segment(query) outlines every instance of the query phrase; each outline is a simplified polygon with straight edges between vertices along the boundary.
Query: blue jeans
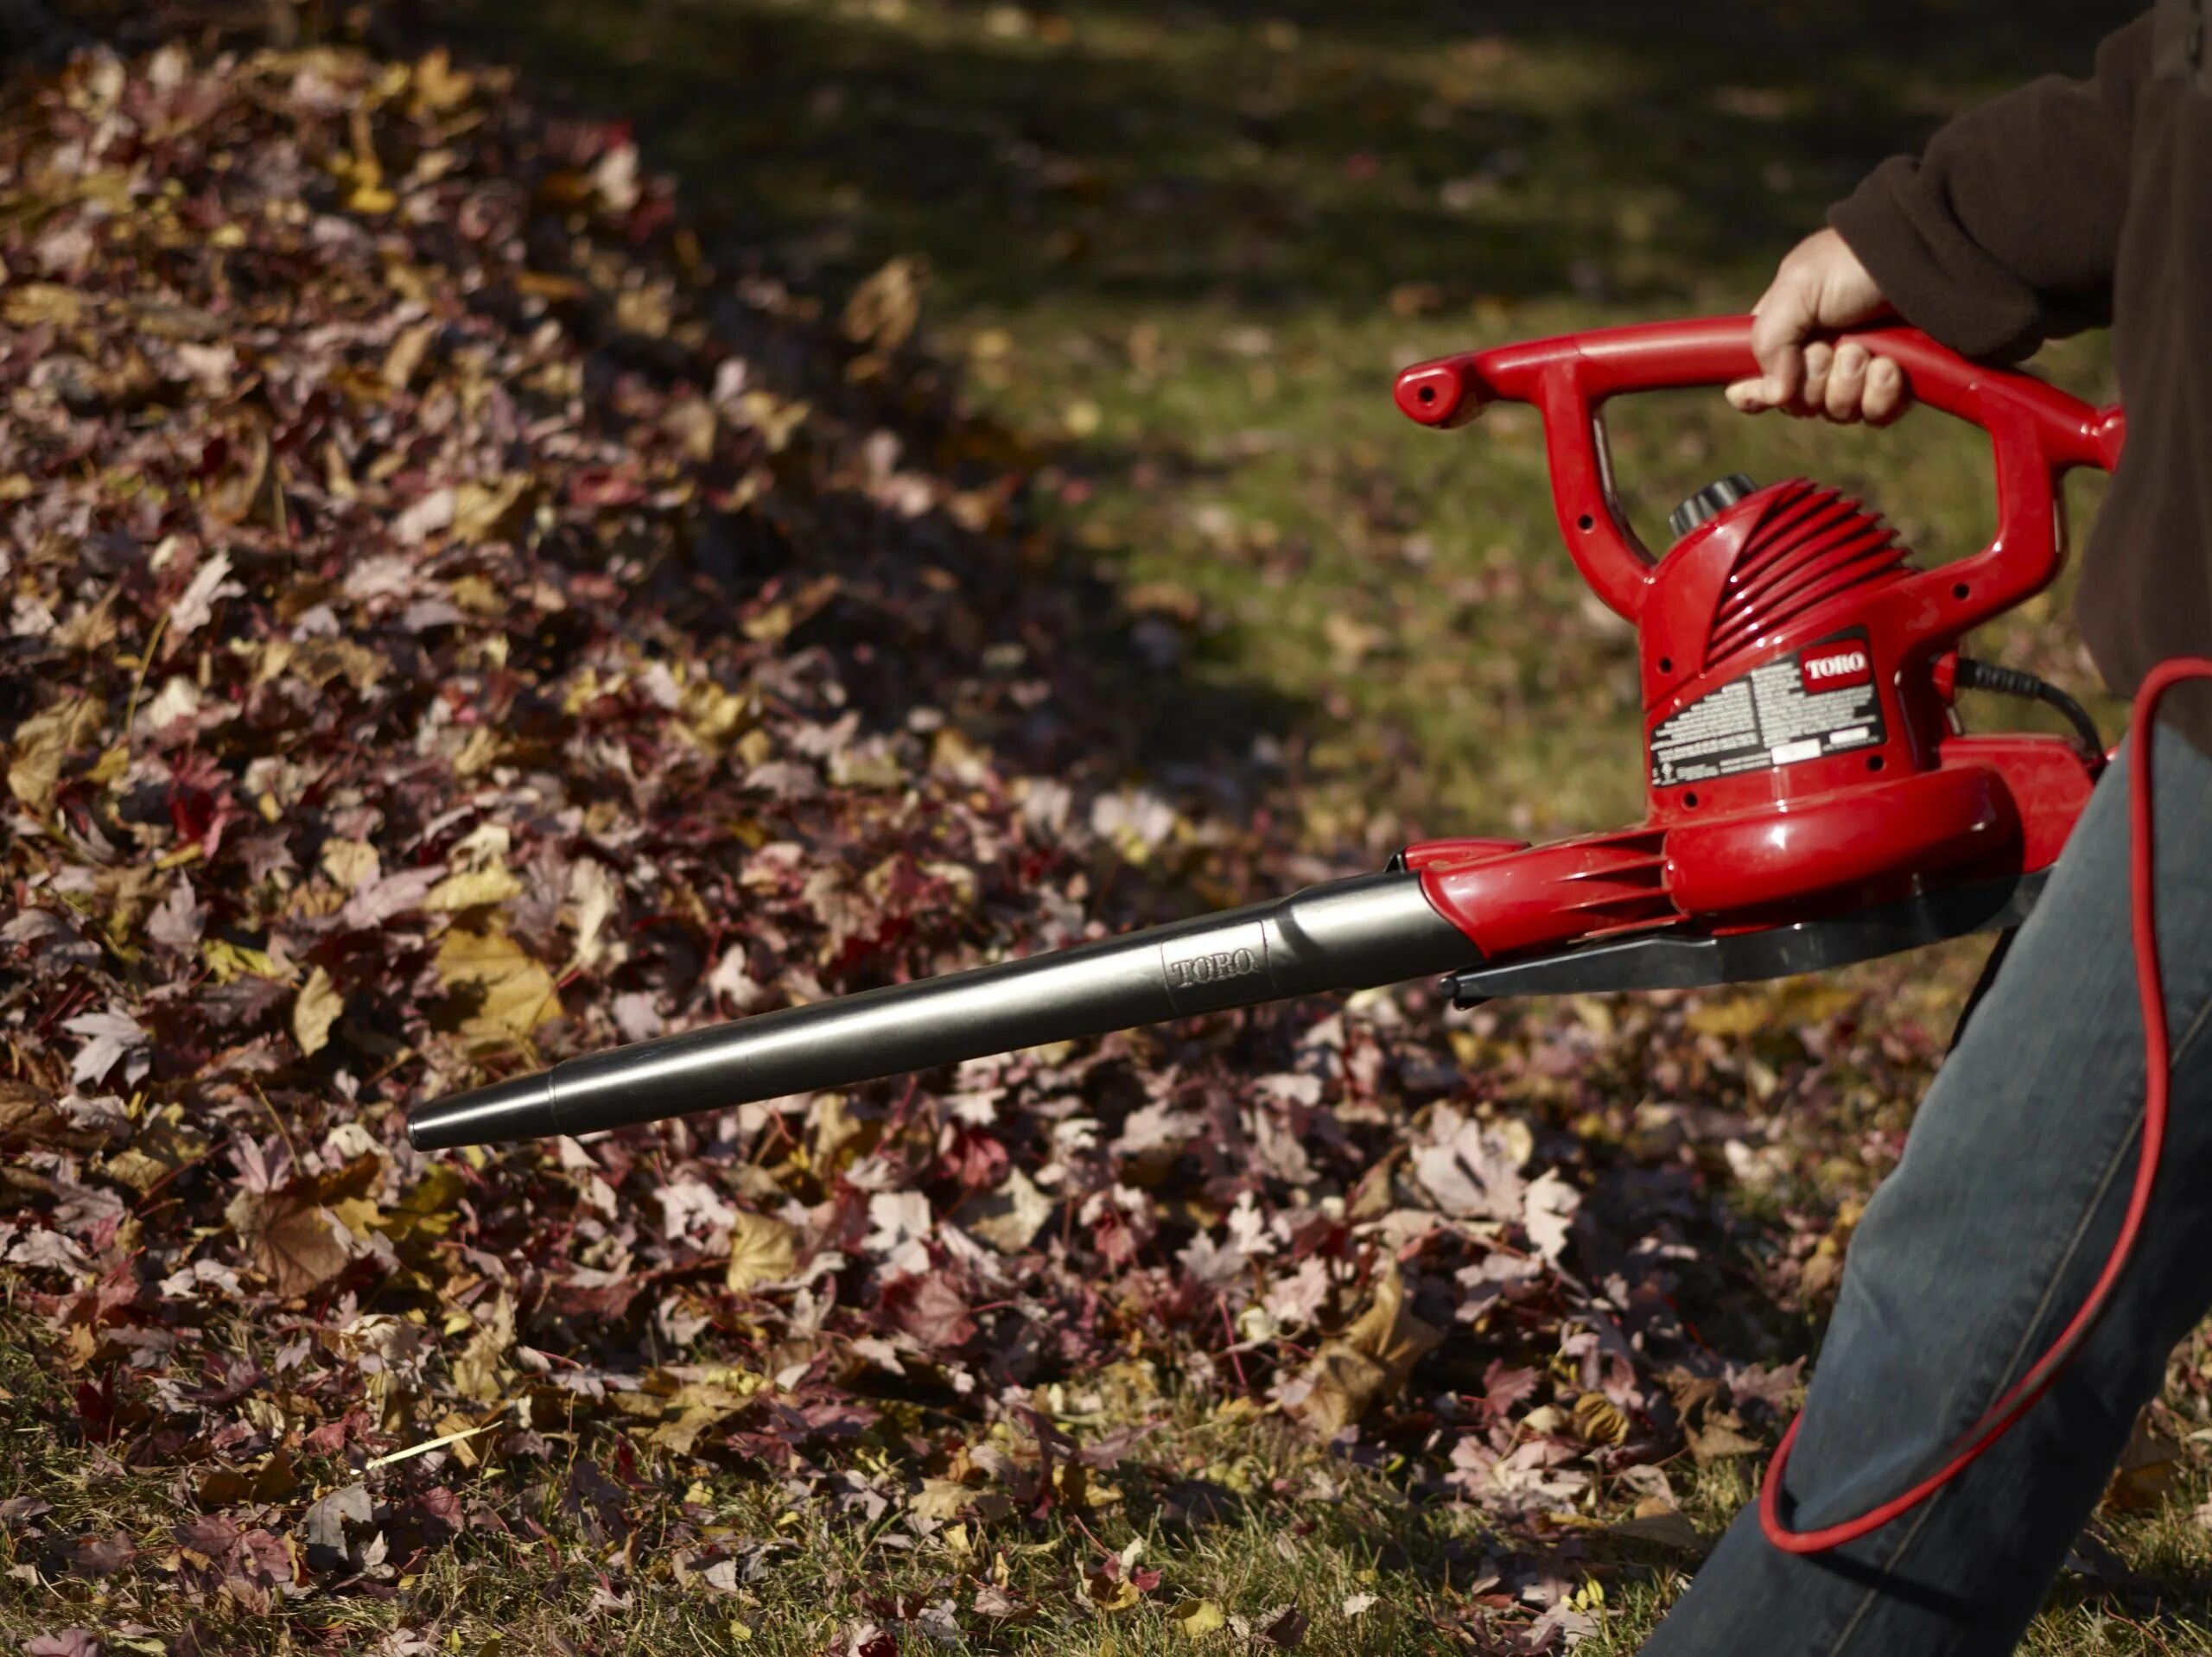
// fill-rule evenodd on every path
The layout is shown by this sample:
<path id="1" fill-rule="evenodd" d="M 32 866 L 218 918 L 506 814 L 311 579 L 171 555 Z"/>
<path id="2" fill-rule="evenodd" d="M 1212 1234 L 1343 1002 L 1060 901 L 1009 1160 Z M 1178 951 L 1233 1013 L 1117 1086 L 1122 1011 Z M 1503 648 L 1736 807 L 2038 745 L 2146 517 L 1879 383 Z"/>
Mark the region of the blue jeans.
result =
<path id="1" fill-rule="evenodd" d="M 1921 1107 L 1899 1166 L 1875 1195 L 1854 1237 L 1784 1484 L 1784 1517 L 1798 1531 L 1839 1523 L 1901 1492 L 1939 1465 L 1941 1453 L 2046 1350 L 2099 1273 L 2120 1224 L 2135 1172 L 2145 1076 L 2130 922 L 2126 756 L 2101 780 L 2045 890 Z M 2170 1129 L 2160 1175 L 2131 1267 L 2069 1369 L 2012 1432 L 1942 1492 L 1861 1540 L 1823 1556 L 1790 1557 L 1766 1543 L 1753 1508 L 1741 1514 L 1644 1651 L 1644 1657 L 1953 1657 L 2012 1652 L 2096 1504 L 2141 1406 L 2159 1392 L 2167 1355 L 2212 1305 L 2212 761 L 2162 727 L 2154 765 L 2158 924 L 2173 1057 Z"/>

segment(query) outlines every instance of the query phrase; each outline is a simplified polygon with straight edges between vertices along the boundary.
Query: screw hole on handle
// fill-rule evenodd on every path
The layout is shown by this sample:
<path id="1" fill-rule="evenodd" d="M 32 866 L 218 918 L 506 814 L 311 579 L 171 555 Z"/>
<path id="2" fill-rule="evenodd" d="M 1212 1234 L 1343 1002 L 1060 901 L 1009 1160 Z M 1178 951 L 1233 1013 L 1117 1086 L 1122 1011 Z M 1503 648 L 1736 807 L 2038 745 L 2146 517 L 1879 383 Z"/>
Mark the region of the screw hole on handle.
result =
<path id="1" fill-rule="evenodd" d="M 1658 669 L 1662 674 L 1672 673 L 1673 666 L 1670 657 L 1662 656 L 1658 662 Z"/>
<path id="2" fill-rule="evenodd" d="M 1417 394 L 1419 400 L 1424 403 L 1431 403 L 1434 402 L 1437 395 L 1435 388 L 1432 385 L 1424 384 L 1419 388 Z"/>
<path id="3" fill-rule="evenodd" d="M 1963 600 L 1968 597 L 1971 590 L 1969 585 L 1962 581 L 1953 585 L 1952 594 L 1955 599 Z"/>
<path id="4" fill-rule="evenodd" d="M 1682 796 L 1682 803 L 1686 809 L 1695 809 L 1699 803 L 1699 797 L 1695 791 L 1688 791 Z"/>
<path id="5" fill-rule="evenodd" d="M 1866 767 L 1869 771 L 1879 771 L 1885 768 L 1885 758 L 1878 753 L 1869 757 L 1866 762 Z"/>
<path id="6" fill-rule="evenodd" d="M 1577 519 L 1578 528 L 1585 532 L 1594 529 L 1595 520 L 1592 515 L 1585 513 Z"/>

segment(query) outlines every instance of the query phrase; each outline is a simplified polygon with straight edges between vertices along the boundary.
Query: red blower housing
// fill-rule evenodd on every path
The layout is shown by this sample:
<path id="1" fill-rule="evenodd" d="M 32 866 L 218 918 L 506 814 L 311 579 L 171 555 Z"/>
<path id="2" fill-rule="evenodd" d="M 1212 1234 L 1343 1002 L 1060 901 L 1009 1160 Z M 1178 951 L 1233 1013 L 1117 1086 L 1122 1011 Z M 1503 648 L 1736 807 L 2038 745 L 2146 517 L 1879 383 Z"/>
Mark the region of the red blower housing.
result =
<path id="1" fill-rule="evenodd" d="M 1951 658 L 1966 631 L 2046 587 L 2063 568 L 2060 476 L 2073 466 L 2111 467 L 2125 433 L 2119 410 L 2099 410 L 2025 374 L 1972 364 L 1908 328 L 1861 330 L 1861 343 L 1901 365 L 1918 400 L 1985 429 L 1993 439 L 2000 523 L 1988 547 L 1947 566 L 1917 569 L 1891 530 L 1857 500 L 1798 478 L 1758 488 L 1738 476 L 1716 481 L 1676 510 L 1675 545 L 1656 557 L 1639 543 L 1615 497 L 1600 409 L 1608 398 L 1632 391 L 1721 384 L 1757 373 L 1745 318 L 1630 327 L 1453 356 L 1408 368 L 1395 382 L 1397 406 L 1421 424 L 1455 428 L 1499 399 L 1533 404 L 1541 412 L 1560 531 L 1594 592 L 1638 630 L 1649 814 L 1641 824 L 1531 849 L 1495 841 L 1427 841 L 1403 853 L 1434 905 L 1492 961 L 1691 923 L 1706 934 L 1747 933 L 1914 901 L 1934 889 L 2018 881 L 2054 862 L 2104 760 L 2061 735 L 1963 733 L 1949 702 Z M 1524 986 L 1479 973 L 1463 975 L 1463 996 Z"/>

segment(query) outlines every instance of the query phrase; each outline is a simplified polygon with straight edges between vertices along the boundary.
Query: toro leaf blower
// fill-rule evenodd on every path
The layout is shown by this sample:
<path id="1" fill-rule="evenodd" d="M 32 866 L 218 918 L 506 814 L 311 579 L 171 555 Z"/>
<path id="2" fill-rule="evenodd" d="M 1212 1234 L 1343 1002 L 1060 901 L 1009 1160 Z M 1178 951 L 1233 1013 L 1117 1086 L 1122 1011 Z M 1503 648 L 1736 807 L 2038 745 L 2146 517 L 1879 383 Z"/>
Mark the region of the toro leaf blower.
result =
<path id="1" fill-rule="evenodd" d="M 1993 441 L 1999 509 L 1998 536 L 1981 552 L 1938 568 L 1916 569 L 1891 530 L 1855 500 L 1801 479 L 1757 487 L 1738 474 L 1701 488 L 1669 519 L 1675 543 L 1661 557 L 1640 544 L 1615 498 L 1599 409 L 1622 392 L 1717 385 L 1755 372 L 1746 318 L 1615 328 L 1438 359 L 1398 376 L 1397 405 L 1422 425 L 1456 428 L 1500 398 L 1541 409 L 1560 527 L 1576 564 L 1601 600 L 1638 629 L 1649 811 L 1636 826 L 1536 847 L 1500 839 L 1446 839 L 1406 847 L 1384 872 L 1325 884 L 1275 900 L 1064 950 L 784 1011 L 566 1061 L 550 1070 L 425 1104 L 410 1117 L 412 1144 L 426 1149 L 601 1130 L 871 1079 L 1190 1015 L 1434 975 L 1459 1005 L 1507 995 L 1711 985 L 1809 971 L 2016 924 L 2030 909 L 2105 760 L 2088 717 L 2041 681 L 1960 660 L 1961 634 L 2046 587 L 2063 564 L 2058 476 L 2071 467 L 2113 465 L 2123 421 L 2022 374 L 1973 365 L 1910 329 L 1870 329 L 1860 339 L 1905 370 L 1918 400 L 1985 428 Z M 1949 704 L 1955 688 L 1980 683 L 2052 698 L 2071 709 L 2085 736 L 1963 733 Z"/>
<path id="2" fill-rule="evenodd" d="M 1801 479 L 1761 486 L 1734 474 L 1701 488 L 1670 516 L 1673 546 L 1656 557 L 1638 542 L 1615 497 L 1599 409 L 1627 391 L 1717 386 L 1755 373 L 1748 318 L 1625 327 L 1456 356 L 1408 368 L 1396 380 L 1397 405 L 1420 424 L 1452 429 L 1500 399 L 1540 409 L 1560 530 L 1585 579 L 1639 634 L 1649 808 L 1643 823 L 1539 847 L 1496 839 L 1446 839 L 1407 847 L 1381 872 L 1164 928 L 619 1049 L 425 1105 L 410 1117 L 418 1149 L 585 1133 L 879 1077 L 1173 1018 L 1436 974 L 1456 1005 L 1515 994 L 1707 986 L 1806 972 L 2016 924 L 2029 912 L 2107 761 L 2094 727 L 2077 703 L 2031 676 L 1959 657 L 1965 632 L 2047 587 L 2064 560 L 2060 477 L 2071 467 L 2115 466 L 2126 422 L 2027 375 L 1970 363 L 1910 328 L 1861 329 L 1855 337 L 1904 369 L 1918 401 L 1982 428 L 1993 441 L 1999 524 L 1981 552 L 1928 569 L 1859 502 Z M 1949 1483 L 2031 1407 L 2081 1347 L 2126 1264 L 2155 1187 L 2167 1114 L 2170 1048 L 2154 924 L 2150 731 L 2160 698 L 2179 682 L 2212 678 L 2212 660 L 2165 662 L 2144 682 L 2131 721 L 2131 917 L 2149 1075 L 2138 1168 L 2122 1226 L 2096 1281 L 2051 1346 L 1901 1494 L 1855 1517 L 1809 1531 L 1789 1527 L 1783 1476 L 1802 1420 L 1786 1432 L 1760 1490 L 1760 1526 L 1777 1548 L 1812 1554 L 1868 1534 Z M 2040 698 L 2064 711 L 2079 736 L 1964 733 L 1951 702 L 1961 687 Z"/>

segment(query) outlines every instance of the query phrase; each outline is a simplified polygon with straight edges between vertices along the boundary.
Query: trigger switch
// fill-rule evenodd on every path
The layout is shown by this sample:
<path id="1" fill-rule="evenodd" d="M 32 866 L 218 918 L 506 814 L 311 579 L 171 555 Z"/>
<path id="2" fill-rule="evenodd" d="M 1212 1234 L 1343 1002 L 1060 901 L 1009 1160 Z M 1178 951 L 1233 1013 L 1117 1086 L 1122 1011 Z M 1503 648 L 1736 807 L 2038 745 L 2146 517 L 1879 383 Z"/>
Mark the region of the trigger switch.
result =
<path id="1" fill-rule="evenodd" d="M 1677 542 L 1726 509 L 1755 492 L 1758 486 L 1749 476 L 1737 472 L 1711 482 L 1683 500 L 1669 514 L 1668 525 L 1671 535 Z"/>

